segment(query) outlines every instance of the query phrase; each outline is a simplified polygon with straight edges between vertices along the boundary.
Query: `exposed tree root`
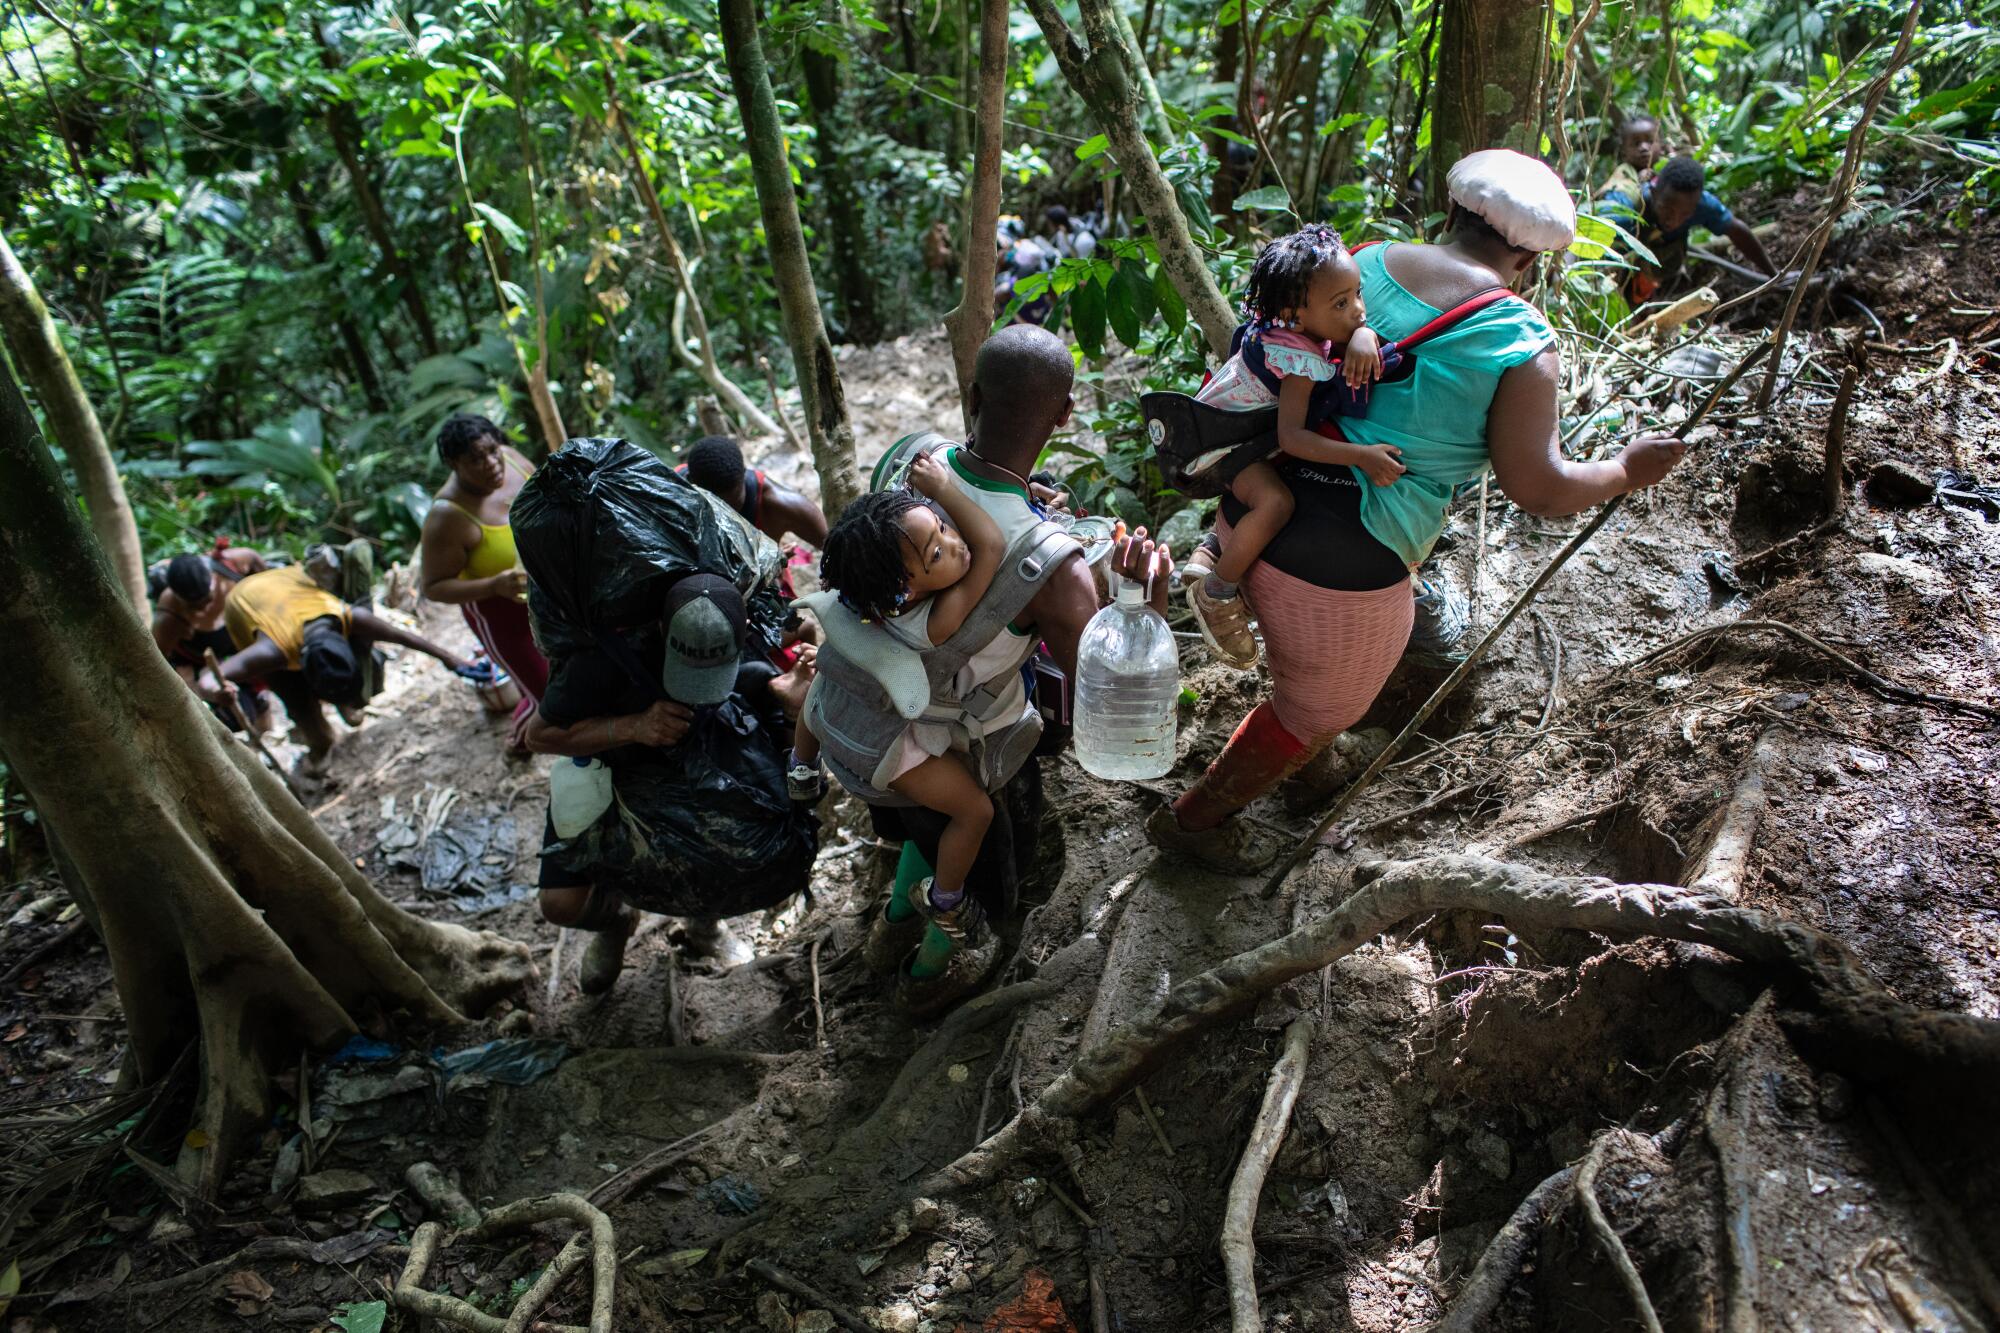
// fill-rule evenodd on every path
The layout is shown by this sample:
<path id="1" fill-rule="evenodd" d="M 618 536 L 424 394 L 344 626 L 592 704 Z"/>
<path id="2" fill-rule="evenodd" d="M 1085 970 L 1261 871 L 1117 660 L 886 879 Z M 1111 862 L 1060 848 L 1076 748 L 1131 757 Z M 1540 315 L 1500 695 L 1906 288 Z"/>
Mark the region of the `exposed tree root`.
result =
<path id="1" fill-rule="evenodd" d="M 482 1218 L 481 1212 L 440 1168 L 427 1160 L 410 1164 L 405 1173 L 405 1181 L 424 1203 L 433 1217 L 441 1219 L 453 1227 L 463 1229 L 477 1224 Z"/>
<path id="2" fill-rule="evenodd" d="M 1432 1333 L 1478 1333 L 1520 1271 L 1523 1259 L 1539 1237 L 1555 1205 L 1577 1176 L 1577 1168 L 1569 1165 L 1547 1177 L 1528 1194 L 1488 1246 L 1448 1312 Z"/>
<path id="3" fill-rule="evenodd" d="M 503 1321 L 453 1297 L 425 1290 L 420 1284 L 446 1238 L 445 1228 L 437 1222 L 424 1222 L 414 1235 L 408 1261 L 391 1294 L 397 1307 L 422 1318 L 442 1320 L 479 1333 L 524 1333 L 538 1307 L 581 1265 L 586 1250 L 592 1261 L 592 1312 L 588 1330 L 574 1326 L 548 1326 L 556 1333 L 611 1333 L 617 1264 L 615 1232 L 606 1215 L 577 1194 L 556 1194 L 509 1204 L 487 1214 L 479 1224 L 449 1237 L 477 1242 L 559 1217 L 576 1222 L 584 1230 L 570 1241 Z"/>
<path id="4" fill-rule="evenodd" d="M 1258 1202 L 1269 1169 L 1283 1141 L 1306 1068 L 1315 1023 L 1311 1016 L 1300 1016 L 1285 1029 L 1283 1050 L 1272 1070 L 1257 1118 L 1230 1187 L 1220 1236 L 1230 1295 L 1232 1333 L 1262 1333 L 1264 1326 L 1256 1290 L 1254 1228 Z"/>
<path id="5" fill-rule="evenodd" d="M 1574 1180 L 1575 1190 L 1591 1229 L 1612 1264 L 1633 1304 L 1642 1325 L 1651 1333 L 1662 1333 L 1661 1324 L 1641 1277 L 1624 1245 L 1606 1217 L 1596 1191 L 1596 1175 L 1609 1144 L 1629 1131 L 1616 1131 L 1599 1136 L 1583 1159 Z"/>
<path id="6" fill-rule="evenodd" d="M 1740 898 L 1745 871 L 1768 801 L 1766 783 L 1775 770 L 1782 751 L 1773 730 L 1767 728 L 1758 738 L 1719 817 L 1707 849 L 1685 880 L 1690 888 L 1734 902 Z"/>
<path id="7" fill-rule="evenodd" d="M 1970 713 L 2000 722 L 2000 707 L 1980 701 L 1922 691 L 1890 680 L 1874 672 L 1805 631 L 1784 622 L 1761 620 L 1740 620 L 1700 630 L 1675 640 L 1636 659 L 1625 670 L 1637 670 L 1687 646 L 1723 635 L 1754 631 L 1767 631 L 1781 634 L 1822 654 L 1868 688 L 1895 700 Z"/>
<path id="8" fill-rule="evenodd" d="M 1541 1182 L 1525 1197 L 1489 1244 L 1445 1316 L 1431 1333 L 1474 1333 L 1482 1329 L 1517 1276 L 1530 1249 L 1535 1246 L 1566 1192 L 1574 1185 L 1581 1189 L 1579 1164 L 1557 1170 Z M 1684 1119 L 1642 1140 L 1656 1151 L 1671 1152 L 1683 1140 L 1688 1122 Z M 1627 1132 L 1613 1129 L 1600 1137 L 1584 1160 L 1588 1162 L 1605 1140 Z"/>
<path id="9" fill-rule="evenodd" d="M 1786 1015 L 1787 1026 L 1802 1038 L 1838 1038 L 1819 1043 L 1828 1060 L 1864 1078 L 1898 1077 L 1946 1069 L 1989 1085 L 2000 1082 L 2000 1022 L 1913 1008 L 1884 993 L 1839 942 L 1808 927 L 1686 889 L 1659 885 L 1621 885 L 1598 878 L 1559 878 L 1525 867 L 1467 855 L 1449 855 L 1390 865 L 1323 919 L 1228 959 L 1172 988 L 1154 1014 L 1090 1041 L 1062 1074 L 992 1138 L 923 1181 L 918 1191 L 935 1194 L 989 1182 L 1028 1145 L 1123 1092 L 1173 1047 L 1285 981 L 1329 965 L 1405 919 L 1435 911 L 1470 911 L 1502 917 L 1515 927 L 1584 929 L 1618 939 L 1653 936 L 1703 944 L 1774 970 L 1795 995 L 1802 1013 Z"/>
<path id="10" fill-rule="evenodd" d="M 854 1333 L 874 1333 L 873 1327 L 824 1293 L 763 1259 L 755 1259 L 746 1264 L 747 1271 L 774 1287 L 827 1312 L 840 1327 Z"/>

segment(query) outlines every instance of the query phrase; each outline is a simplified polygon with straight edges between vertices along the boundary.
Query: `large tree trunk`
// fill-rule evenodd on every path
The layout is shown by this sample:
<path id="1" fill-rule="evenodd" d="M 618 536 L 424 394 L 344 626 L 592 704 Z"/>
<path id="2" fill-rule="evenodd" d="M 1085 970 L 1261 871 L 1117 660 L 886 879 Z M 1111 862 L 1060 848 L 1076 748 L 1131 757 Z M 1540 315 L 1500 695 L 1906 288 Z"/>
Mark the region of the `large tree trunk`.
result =
<path id="1" fill-rule="evenodd" d="M 1549 72 L 1548 27 L 1552 10 L 1549 0 L 1440 0 L 1443 6 L 1432 117 L 1428 195 L 1431 211 L 1443 211 L 1448 205 L 1446 178 L 1450 166 L 1469 152 L 1503 146 L 1540 156 L 1545 85 Z"/>
<path id="2" fill-rule="evenodd" d="M 1227 357 L 1236 321 L 1192 235 L 1173 188 L 1155 158 L 1141 126 L 1142 102 L 1137 54 L 1127 48 L 1111 0 L 1081 0 L 1081 14 L 1088 50 L 1069 28 L 1054 0 L 1028 0 L 1028 5 L 1058 61 L 1065 78 L 1090 107 L 1151 230 L 1164 269 L 1218 359 Z"/>
<path id="3" fill-rule="evenodd" d="M 865 260 L 871 249 L 867 243 L 862 204 L 842 154 L 842 142 L 847 136 L 851 120 L 844 110 L 839 65 L 834 58 L 805 46 L 800 53 L 808 104 L 815 129 L 814 153 L 823 202 L 830 226 L 835 267 L 835 284 L 845 318 L 847 341 L 866 344 L 878 341 L 882 334 L 873 285 Z"/>
<path id="4" fill-rule="evenodd" d="M 980 78 L 976 111 L 974 165 L 961 236 L 962 288 L 960 303 L 945 316 L 965 424 L 970 429 L 970 395 L 978 350 L 993 324 L 993 290 L 997 265 L 995 238 L 1000 203 L 1009 0 L 981 0 Z"/>
<path id="5" fill-rule="evenodd" d="M 352 315 L 344 306 L 334 317 L 335 326 L 355 375 L 371 411 L 385 413 L 389 412 L 372 359 Z M 328 268 L 330 254 L 319 231 L 308 196 L 295 175 L 287 175 L 285 187 L 308 257 L 315 266 L 324 270 Z"/>
<path id="6" fill-rule="evenodd" d="M 786 147 L 758 31 L 754 0 L 720 0 L 721 27 L 730 75 L 740 109 L 783 318 L 801 394 L 824 509 L 831 519 L 860 492 L 854 441 L 840 377 L 822 319 L 798 213 Z"/>
<path id="7" fill-rule="evenodd" d="M 56 328 L 36 288 L 5 239 L 0 234 L 0 329 L 19 370 L 37 392 L 54 434 L 70 461 L 84 493 L 92 529 L 115 580 L 136 612 L 144 615 L 148 604 L 142 551 L 134 517 L 99 421 L 62 346 Z M 34 420 L 28 416 L 25 427 L 32 433 Z"/>
<path id="8" fill-rule="evenodd" d="M 357 1030 L 355 1017 L 379 1008 L 405 1009 L 427 1023 L 452 1023 L 520 986 L 533 975 L 528 953 L 518 943 L 408 916 L 380 896 L 272 774 L 213 720 L 163 659 L 101 566 L 84 555 L 87 534 L 12 376 L 0 372 L 0 634 L 9 645 L 13 669 L 0 674 L 0 751 L 71 862 L 64 877 L 107 947 L 130 1038 L 122 1074 L 134 1083 L 159 1079 L 193 1039 L 201 1043 L 204 1088 L 184 1168 L 211 1195 L 231 1161 L 269 1123 L 271 1070 L 294 1065 L 301 1045 L 329 1048 Z"/>

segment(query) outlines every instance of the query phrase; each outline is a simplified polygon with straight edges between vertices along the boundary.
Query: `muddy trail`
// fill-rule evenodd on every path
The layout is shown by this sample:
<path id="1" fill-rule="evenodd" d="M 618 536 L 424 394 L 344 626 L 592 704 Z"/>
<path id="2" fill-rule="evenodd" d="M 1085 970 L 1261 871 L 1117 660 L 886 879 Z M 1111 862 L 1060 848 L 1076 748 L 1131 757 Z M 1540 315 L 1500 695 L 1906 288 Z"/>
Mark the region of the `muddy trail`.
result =
<path id="1" fill-rule="evenodd" d="M 733 924 L 759 955 L 734 967 L 683 955 L 680 922 L 648 919 L 612 994 L 588 1001 L 573 982 L 584 938 L 542 924 L 531 901 L 547 764 L 506 758 L 503 726 L 432 662 L 405 658 L 309 803 L 347 852 L 406 906 L 531 942 L 542 977 L 509 1011 L 466 1030 L 418 1034 L 385 1021 L 336 1060 L 304 1056 L 265 1146 L 214 1208 L 172 1197 L 140 1170 L 93 1194 L 14 1330 L 330 1328 L 403 1272 L 416 1226 L 451 1207 L 407 1172 L 431 1162 L 479 1209 L 558 1191 L 593 1197 L 616 1229 L 618 1329 L 1207 1330 L 1231 1326 L 1222 1234 L 1231 1187 L 1281 1052 L 1304 1063 L 1288 1125 L 1254 1201 L 1254 1270 L 1264 1328 L 1393 1331 L 1482 1314 L 1459 1328 L 2000 1328 L 2000 1165 L 1988 1141 L 2000 1080 L 1992 1037 L 1915 1011 L 2000 1018 L 2000 751 L 1992 717 L 1911 694 L 2000 703 L 2000 384 L 1972 294 L 1993 290 L 1981 237 L 1890 236 L 1901 274 L 1864 298 L 1888 331 L 1853 395 L 1838 521 L 1823 526 L 1823 445 L 1843 355 L 1824 333 L 1791 354 L 1773 411 L 1733 397 L 1665 485 L 1633 499 L 1550 586 L 1307 864 L 1275 893 L 1156 854 L 1139 831 L 1147 810 L 1198 774 L 1261 691 L 1185 640 L 1180 762 L 1158 790 L 1096 782 L 1066 757 L 1048 762 L 1039 858 L 997 987 L 937 1025 L 912 1025 L 858 955 L 886 870 L 860 806 L 831 799 L 811 897 Z M 6 1114 L 101 1092 L 115 1078 L 121 1021 L 99 951 L 67 921 L 47 879 L 12 891 L 1 961 Z M 1585 519 L 1533 519 L 1495 493 L 1457 508 L 1445 558 L 1485 627 Z M 941 339 L 842 353 L 858 435 L 877 450 L 910 428 L 950 428 L 956 407 L 906 368 L 941 363 Z M 1353 742 L 1249 812 L 1296 840 L 1443 674 L 1407 663 Z M 442 1249 L 420 1281 L 502 1318 L 566 1240 L 567 1227 Z M 547 1327 L 588 1322 L 587 1267 L 543 1307 Z M 420 622 L 456 648 L 472 642 L 457 618 L 427 606 Z M 1701 384 L 1658 398 L 1671 424 Z M 1732 359 L 1751 344 L 1726 330 L 1711 341 Z M 809 483 L 801 458 L 764 464 Z M 693 1044 L 666 1045 L 676 1016 Z"/>

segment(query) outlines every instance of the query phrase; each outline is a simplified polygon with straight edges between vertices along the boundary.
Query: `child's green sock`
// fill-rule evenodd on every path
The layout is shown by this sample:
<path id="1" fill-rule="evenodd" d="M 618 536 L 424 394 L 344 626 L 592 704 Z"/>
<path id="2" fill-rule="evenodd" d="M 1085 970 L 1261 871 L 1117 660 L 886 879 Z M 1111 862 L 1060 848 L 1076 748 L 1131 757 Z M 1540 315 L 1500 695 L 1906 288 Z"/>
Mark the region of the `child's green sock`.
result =
<path id="1" fill-rule="evenodd" d="M 925 979 L 942 974 L 948 965 L 951 957 L 957 946 L 935 923 L 926 927 L 925 935 L 911 966 L 912 978 Z"/>
<path id="2" fill-rule="evenodd" d="M 903 844 L 885 914 L 889 921 L 898 922 L 908 919 L 916 910 L 910 902 L 910 892 L 913 887 L 933 874 L 933 869 L 914 840 L 906 840 Z"/>

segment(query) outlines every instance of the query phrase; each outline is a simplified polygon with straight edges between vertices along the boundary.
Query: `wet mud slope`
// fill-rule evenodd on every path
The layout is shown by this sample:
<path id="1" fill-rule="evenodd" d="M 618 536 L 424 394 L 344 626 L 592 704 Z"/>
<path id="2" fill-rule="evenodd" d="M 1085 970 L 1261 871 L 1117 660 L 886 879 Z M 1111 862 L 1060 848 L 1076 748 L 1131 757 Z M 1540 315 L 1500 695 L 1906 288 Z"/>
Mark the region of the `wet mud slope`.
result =
<path id="1" fill-rule="evenodd" d="M 1823 335 L 1791 355 L 1772 411 L 1733 398 L 1667 484 L 1630 502 L 1515 625 L 1307 866 L 1274 892 L 1155 854 L 1139 830 L 1147 811 L 1201 771 L 1261 689 L 1188 647 L 1180 763 L 1157 788 L 1097 783 L 1066 758 L 1047 762 L 1041 854 L 994 990 L 935 1025 L 911 1024 L 858 954 L 886 870 L 860 808 L 830 800 L 812 897 L 732 924 L 760 956 L 737 966 L 686 955 L 680 922 L 649 921 L 614 992 L 590 1001 L 573 984 L 584 939 L 541 924 L 530 899 L 545 765 L 504 757 L 504 727 L 431 664 L 401 661 L 377 716 L 342 743 L 316 812 L 397 900 L 533 942 L 542 979 L 492 1024 L 435 1034 L 379 1023 L 380 1048 L 302 1067 L 314 1156 L 294 1161 L 297 1098 L 216 1211 L 136 1189 L 103 1197 L 48 1282 L 76 1293 L 23 1330 L 325 1328 L 343 1302 L 379 1300 L 436 1204 L 405 1179 L 412 1162 L 432 1162 L 481 1209 L 559 1190 L 596 1198 L 616 1230 L 619 1329 L 1212 1330 L 1231 1325 L 1220 1235 L 1229 1191 L 1287 1032 L 1308 1019 L 1303 1081 L 1254 1213 L 1254 1270 L 1266 1329 L 1315 1330 L 1698 1328 L 1980 1329 L 2000 1326 L 2000 1168 L 1989 1146 L 2000 1066 L 1991 1020 L 2000 1018 L 2000 754 L 1991 707 L 2000 701 L 2000 381 L 1964 308 L 1975 239 L 1900 238 L 1925 284 L 1870 294 L 1893 348 L 1912 322 L 1959 347 L 1874 352 L 1848 421 L 1840 519 L 1764 560 L 1751 558 L 1822 523 L 1823 446 L 1841 355 Z M 12 1104 L 81 1093 L 115 1061 L 119 1018 L 87 936 L 27 968 L 1 1001 Z M 1495 496 L 1458 508 L 1445 561 L 1488 626 L 1581 521 L 1532 519 Z M 444 1248 L 423 1283 L 502 1317 L 567 1239 L 568 1225 Z M 1249 813 L 1296 840 L 1367 756 L 1367 736 Z M 878 348 L 881 376 L 849 384 L 881 437 L 950 423 L 950 402 L 906 402 L 909 369 Z M 59 931 L 46 889 L 15 891 L 5 967 Z M 1243 954 L 1289 934 L 1312 944 L 1283 984 L 1251 984 Z M 1397 729 L 1442 673 L 1408 664 L 1367 724 Z M 540 1317 L 580 1326 L 590 1306 L 588 1267 L 558 1289 Z M 1114 1076 L 1071 1068 L 1148 1032 L 1170 1034 Z M 423 623 L 459 645 L 470 635 L 433 607 Z M 448 1064 L 493 1039 L 507 1062 Z M 1672 421 L 1701 386 L 1656 398 Z"/>

